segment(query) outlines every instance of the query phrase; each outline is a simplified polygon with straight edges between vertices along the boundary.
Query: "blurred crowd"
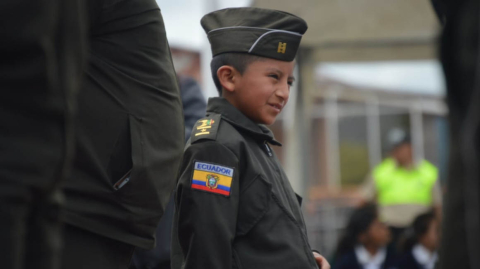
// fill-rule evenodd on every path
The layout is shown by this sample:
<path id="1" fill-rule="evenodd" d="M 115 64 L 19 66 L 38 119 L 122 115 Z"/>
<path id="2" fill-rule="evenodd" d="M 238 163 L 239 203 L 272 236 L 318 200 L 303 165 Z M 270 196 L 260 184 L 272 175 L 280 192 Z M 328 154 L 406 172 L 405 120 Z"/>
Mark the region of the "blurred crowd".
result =
<path id="1" fill-rule="evenodd" d="M 374 269 L 380 268 L 391 269 L 395 268 L 402 269 L 434 269 L 438 261 L 439 231 L 440 220 L 433 209 L 416 217 L 411 225 L 410 225 L 398 236 L 398 240 L 393 240 L 393 233 L 389 227 L 381 219 L 378 208 L 375 204 L 370 203 L 357 208 L 350 217 L 344 234 L 339 242 L 333 260 L 332 268 L 343 269 Z"/>
<path id="2" fill-rule="evenodd" d="M 333 258 L 333 268 L 343 269 L 349 268 L 368 269 L 391 268 L 408 269 L 433 269 L 438 261 L 439 229 L 442 197 L 437 168 L 426 160 L 414 160 L 412 146 L 409 136 L 405 130 L 398 128 L 394 128 L 389 132 L 387 137 L 390 153 L 368 176 L 362 189 L 364 200 L 363 205 L 353 211 L 349 218 L 344 233 L 339 242 Z"/>

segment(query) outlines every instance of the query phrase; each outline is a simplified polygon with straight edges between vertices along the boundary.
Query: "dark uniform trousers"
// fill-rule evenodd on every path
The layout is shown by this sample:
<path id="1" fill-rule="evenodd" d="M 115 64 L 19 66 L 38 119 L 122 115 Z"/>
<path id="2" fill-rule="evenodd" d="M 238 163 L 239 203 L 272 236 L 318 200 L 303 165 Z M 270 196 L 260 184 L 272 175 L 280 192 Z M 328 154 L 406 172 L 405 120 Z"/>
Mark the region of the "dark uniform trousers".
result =
<path id="1" fill-rule="evenodd" d="M 61 243 L 60 210 L 62 199 L 58 186 L 65 178 L 72 160 L 73 138 L 73 116 L 76 92 L 82 78 L 85 43 L 85 31 L 84 8 L 80 0 L 1 0 L 0 5 L 0 267 L 11 269 L 30 268 L 59 269 Z"/>
<path id="2" fill-rule="evenodd" d="M 99 235 L 71 225 L 67 225 L 64 230 L 65 234 L 64 240 L 66 247 L 62 257 L 64 268 L 86 268 L 126 268 L 125 265 L 129 263 L 135 247 L 132 245 Z M 79 257 L 84 257 L 80 261 Z"/>
<path id="3" fill-rule="evenodd" d="M 155 241 L 155 231 L 173 189 L 184 146 L 184 130 L 180 95 L 160 10 L 155 0 L 87 0 L 90 33 L 88 60 L 84 84 L 78 98 L 76 153 L 71 176 L 66 180 L 64 188 L 66 201 L 65 210 L 66 234 L 65 257 L 63 263 L 65 269 L 85 268 L 92 269 L 127 268 L 133 247 L 153 248 Z M 79 236 L 79 230 L 90 235 Z"/>
<path id="4" fill-rule="evenodd" d="M 178 181 L 175 203 L 174 231 L 172 237 L 172 269 L 204 268 L 215 269 L 238 268 L 286 268 L 318 268 L 307 240 L 305 225 L 298 200 L 270 145 L 280 145 L 265 126 L 255 124 L 223 98 L 211 98 L 208 104 L 206 118 L 198 121 L 192 133 L 190 143 L 186 149 L 181 167 L 181 174 Z"/>

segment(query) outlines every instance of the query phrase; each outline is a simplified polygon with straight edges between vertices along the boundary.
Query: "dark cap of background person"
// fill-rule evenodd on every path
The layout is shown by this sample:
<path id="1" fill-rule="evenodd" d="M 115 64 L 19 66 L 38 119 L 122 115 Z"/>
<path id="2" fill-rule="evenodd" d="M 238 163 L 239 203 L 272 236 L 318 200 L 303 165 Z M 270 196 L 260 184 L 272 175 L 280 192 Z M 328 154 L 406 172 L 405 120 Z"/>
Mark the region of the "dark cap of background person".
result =
<path id="1" fill-rule="evenodd" d="M 204 16 L 201 20 L 201 24 L 207 34 L 208 38 L 210 42 L 213 56 L 225 53 L 246 53 L 288 62 L 293 61 L 299 47 L 301 39 L 308 27 L 304 20 L 292 14 L 281 11 L 256 8 L 229 8 L 212 12 Z"/>

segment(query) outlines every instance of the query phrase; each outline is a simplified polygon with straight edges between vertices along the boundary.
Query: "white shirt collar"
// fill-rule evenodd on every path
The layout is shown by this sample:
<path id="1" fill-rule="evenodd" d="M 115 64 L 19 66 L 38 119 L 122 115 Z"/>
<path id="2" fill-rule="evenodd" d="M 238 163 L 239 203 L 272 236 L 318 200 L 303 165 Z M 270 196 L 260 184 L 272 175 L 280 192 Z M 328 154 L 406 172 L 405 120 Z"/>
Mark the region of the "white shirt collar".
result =
<path id="1" fill-rule="evenodd" d="M 412 252 L 412 254 L 416 260 L 416 261 L 422 265 L 427 269 L 433 269 L 435 265 L 438 258 L 438 256 L 436 252 L 431 252 L 422 245 L 421 244 L 417 244 L 413 247 Z"/>
<path id="2" fill-rule="evenodd" d="M 357 259 L 362 266 L 366 269 L 380 269 L 386 258 L 386 254 L 387 254 L 386 248 L 382 248 L 378 250 L 376 254 L 373 256 L 369 253 L 363 245 L 357 245 L 355 248 L 355 252 Z"/>

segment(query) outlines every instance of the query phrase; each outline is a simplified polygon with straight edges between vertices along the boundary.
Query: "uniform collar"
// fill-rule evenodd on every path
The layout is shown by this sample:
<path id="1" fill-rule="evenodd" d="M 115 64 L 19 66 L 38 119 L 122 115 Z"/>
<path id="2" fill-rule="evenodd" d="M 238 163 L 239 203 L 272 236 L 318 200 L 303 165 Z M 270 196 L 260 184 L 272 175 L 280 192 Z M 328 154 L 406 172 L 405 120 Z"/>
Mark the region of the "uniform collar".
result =
<path id="1" fill-rule="evenodd" d="M 207 117 L 209 113 L 214 113 L 221 114 L 223 119 L 227 121 L 231 124 L 240 129 L 244 130 L 248 132 L 254 136 L 259 139 L 266 140 L 271 144 L 281 146 L 281 143 L 275 140 L 272 132 L 264 125 L 255 123 L 247 117 L 224 98 L 219 97 L 215 97 L 208 100 L 207 111 Z"/>
<path id="2" fill-rule="evenodd" d="M 363 245 L 357 245 L 354 250 L 358 261 L 365 268 L 381 268 L 381 265 L 385 262 L 387 254 L 386 248 L 382 248 L 377 251 L 377 253 L 373 256 L 369 253 Z"/>
<path id="3" fill-rule="evenodd" d="M 412 254 L 415 258 L 417 262 L 424 266 L 424 268 L 430 269 L 435 267 L 436 262 L 438 258 L 438 257 L 437 253 L 433 252 L 434 253 L 431 252 L 422 245 L 420 244 L 416 244 L 412 249 Z"/>

